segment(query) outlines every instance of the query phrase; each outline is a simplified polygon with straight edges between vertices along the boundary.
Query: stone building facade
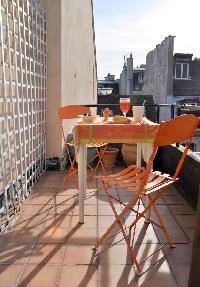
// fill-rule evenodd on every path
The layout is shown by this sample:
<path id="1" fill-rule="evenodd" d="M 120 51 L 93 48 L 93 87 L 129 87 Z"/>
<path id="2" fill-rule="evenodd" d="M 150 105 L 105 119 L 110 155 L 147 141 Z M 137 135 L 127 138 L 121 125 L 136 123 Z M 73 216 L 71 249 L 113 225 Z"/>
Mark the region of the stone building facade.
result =
<path id="1" fill-rule="evenodd" d="M 105 78 L 104 76 L 104 80 L 98 80 L 98 95 L 119 95 L 119 80 L 115 80 L 115 75 L 111 75 L 109 72 Z"/>
<path id="2" fill-rule="evenodd" d="M 177 53 L 175 54 L 174 55 L 174 61 L 173 72 L 174 76 L 173 85 L 173 102 L 178 102 L 186 100 L 185 101 L 187 102 L 192 101 L 192 102 L 199 99 L 200 101 L 200 60 L 198 59 L 192 59 L 193 55 L 194 54 L 187 54 Z"/>
<path id="3" fill-rule="evenodd" d="M 192 54 L 187 54 L 179 53 L 173 54 L 174 48 L 174 36 L 169 36 L 164 39 L 161 44 L 157 45 L 155 49 L 147 54 L 146 61 L 146 67 L 144 83 L 143 88 L 143 93 L 148 94 L 152 94 L 154 98 L 155 104 L 173 104 L 178 102 L 189 101 L 194 102 L 200 100 L 200 63 L 199 59 L 192 60 Z M 163 114 L 163 119 L 166 119 L 165 114 Z"/>
<path id="4" fill-rule="evenodd" d="M 124 64 L 122 72 L 120 75 L 119 86 L 119 93 L 120 95 L 129 96 L 135 93 L 133 92 L 135 91 L 141 91 L 142 89 L 144 78 L 145 69 L 145 65 L 140 65 L 139 67 L 135 68 L 133 68 L 133 58 L 131 53 L 129 57 L 125 60 L 124 58 Z"/>
<path id="5" fill-rule="evenodd" d="M 186 103 L 198 103 L 200 100 L 200 59 L 192 59 L 193 54 L 187 54 L 179 53 L 173 54 L 174 50 L 174 36 L 167 36 L 161 44 L 157 45 L 155 49 L 147 54 L 146 61 L 146 69 L 143 89 L 143 93 L 148 94 L 152 94 L 156 104 L 175 104 L 179 103 L 179 105 Z M 161 109 L 160 116 L 160 120 L 168 120 L 171 116 L 170 107 L 165 107 Z M 199 130 L 193 140 L 194 150 L 198 152 L 200 149 Z"/>
<path id="6" fill-rule="evenodd" d="M 130 56 L 125 62 L 124 60 L 124 64 L 122 72 L 120 75 L 119 87 L 119 91 L 120 95 L 131 95 L 131 93 L 133 85 L 133 58 L 131 53 Z"/>
<path id="7" fill-rule="evenodd" d="M 147 54 L 146 61 L 146 68 L 143 88 L 143 92 L 147 94 L 152 94 L 154 98 L 155 104 L 163 104 L 168 103 L 168 97 L 171 98 L 173 94 L 173 60 L 174 40 L 174 36 L 168 36 L 163 40 L 161 44 L 157 45 L 155 49 Z"/>

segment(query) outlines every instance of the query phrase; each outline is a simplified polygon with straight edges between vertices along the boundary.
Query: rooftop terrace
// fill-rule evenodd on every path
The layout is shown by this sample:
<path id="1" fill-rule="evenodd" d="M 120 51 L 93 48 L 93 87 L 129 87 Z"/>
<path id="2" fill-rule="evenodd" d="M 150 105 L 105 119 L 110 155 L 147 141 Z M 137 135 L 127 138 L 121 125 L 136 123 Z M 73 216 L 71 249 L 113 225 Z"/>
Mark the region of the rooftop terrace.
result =
<path id="1" fill-rule="evenodd" d="M 112 212 L 104 197 L 98 187 L 96 179 L 89 178 L 85 210 L 86 217 L 84 225 L 78 224 L 78 202 L 77 193 L 72 176 L 70 182 L 65 183 L 65 172 L 45 172 L 34 187 L 33 191 L 21 206 L 21 210 L 17 218 L 6 232 L 0 236 L 0 278 L 1 286 L 24 286 L 35 287 L 68 286 L 72 287 L 83 286 L 116 287 L 134 286 L 151 287 L 155 286 L 170 287 L 187 287 L 192 247 L 191 245 L 195 221 L 194 211 L 173 187 L 169 191 L 158 203 L 158 207 L 168 228 L 176 248 L 170 250 L 167 246 L 157 252 L 144 263 L 142 276 L 138 277 L 127 253 L 127 247 L 120 234 L 112 238 L 98 251 L 97 257 L 92 249 L 97 238 L 113 220 Z M 137 224 L 135 250 L 140 262 L 164 242 L 160 233 L 150 225 L 146 225 L 141 221 Z M 127 202 L 130 196 L 125 190 L 112 188 L 111 192 Z M 134 215 L 130 215 L 125 219 L 126 223 L 130 222 Z"/>

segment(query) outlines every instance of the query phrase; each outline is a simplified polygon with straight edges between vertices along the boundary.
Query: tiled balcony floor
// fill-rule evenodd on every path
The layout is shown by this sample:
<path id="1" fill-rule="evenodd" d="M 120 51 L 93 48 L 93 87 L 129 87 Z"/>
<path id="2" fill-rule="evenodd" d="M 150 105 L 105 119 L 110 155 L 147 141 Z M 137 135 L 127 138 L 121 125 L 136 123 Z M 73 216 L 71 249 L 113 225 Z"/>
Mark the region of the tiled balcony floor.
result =
<path id="1" fill-rule="evenodd" d="M 18 217 L 12 227 L 5 233 L 0 236 L 1 247 L 0 252 L 0 287 L 15 286 L 42 287 L 58 286 L 63 287 L 96 287 L 123 287 L 130 286 L 153 287 L 157 286 L 168 287 L 187 287 L 191 250 L 191 243 L 195 220 L 194 211 L 178 193 L 172 188 L 159 202 L 158 207 L 165 220 L 166 224 L 177 248 L 171 249 L 167 247 L 156 253 L 146 261 L 143 267 L 144 273 L 141 277 L 137 277 L 128 255 L 126 246 L 124 241 L 120 241 L 121 234 L 111 239 L 99 250 L 100 254 L 96 257 L 92 248 L 97 238 L 113 220 L 112 212 L 98 188 L 96 180 L 89 179 L 85 209 L 85 224 L 79 225 L 78 220 L 77 192 L 73 181 L 66 183 L 64 178 L 65 172 L 46 172 L 41 178 L 31 194 L 24 202 Z M 151 225 L 145 225 L 141 221 L 137 227 L 136 233 L 137 243 L 134 248 L 140 261 L 162 244 L 163 238 L 160 231 L 153 229 Z M 125 190 L 114 188 L 110 191 L 125 201 L 129 201 L 129 196 Z M 127 223 L 131 221 L 134 215 L 130 215 L 126 219 Z M 110 248 L 110 244 L 117 244 Z M 122 209 L 119 204 L 117 208 Z"/>

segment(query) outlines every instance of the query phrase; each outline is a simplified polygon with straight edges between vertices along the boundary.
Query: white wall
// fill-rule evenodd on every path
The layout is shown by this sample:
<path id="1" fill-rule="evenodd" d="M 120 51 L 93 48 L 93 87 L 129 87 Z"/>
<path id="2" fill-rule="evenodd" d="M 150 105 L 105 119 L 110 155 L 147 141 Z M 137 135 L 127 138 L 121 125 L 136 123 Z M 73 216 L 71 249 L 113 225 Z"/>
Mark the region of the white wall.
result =
<path id="1" fill-rule="evenodd" d="M 61 82 L 62 104 L 83 104 L 87 103 L 89 104 L 96 103 L 97 99 L 97 92 L 96 69 L 94 48 L 92 18 L 93 17 L 92 12 L 91 0 L 62 0 L 61 15 L 61 41 L 62 45 L 61 55 L 62 59 L 61 64 Z"/>
<path id="2" fill-rule="evenodd" d="M 93 21 L 92 0 L 46 0 L 45 3 L 47 9 L 48 51 L 48 112 L 47 135 L 47 150 L 48 156 L 62 156 L 63 145 L 57 113 L 57 108 L 61 106 L 72 104 L 92 104 L 97 102 L 96 50 L 95 50 Z M 70 129 L 69 124 L 66 129 Z"/>
<path id="3" fill-rule="evenodd" d="M 62 139 L 60 136 L 59 120 L 57 114 L 57 107 L 61 106 L 62 103 L 61 98 L 61 9 L 60 0 L 55 1 L 53 0 L 45 0 L 44 2 L 47 12 L 47 56 L 48 54 L 47 61 L 48 68 L 47 72 L 48 74 L 47 101 L 47 152 L 48 156 L 55 156 L 60 154 L 62 149 Z"/>

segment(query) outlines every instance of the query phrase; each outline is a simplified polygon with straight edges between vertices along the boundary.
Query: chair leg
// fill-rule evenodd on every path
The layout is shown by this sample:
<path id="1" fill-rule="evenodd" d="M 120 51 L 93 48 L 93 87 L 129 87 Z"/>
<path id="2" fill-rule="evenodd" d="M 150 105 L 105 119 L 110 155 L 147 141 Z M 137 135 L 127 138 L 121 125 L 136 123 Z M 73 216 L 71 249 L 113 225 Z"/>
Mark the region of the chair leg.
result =
<path id="1" fill-rule="evenodd" d="M 133 248 L 134 241 L 136 229 L 136 225 L 135 223 L 133 230 L 132 238 L 131 247 Z M 139 198 L 138 202 L 138 206 L 136 212 L 136 220 L 139 214 L 139 207 L 141 199 Z M 132 227 L 130 227 L 130 230 L 132 230 Z"/>
<path id="2" fill-rule="evenodd" d="M 139 264 L 137 260 L 135 255 L 134 254 L 133 249 L 130 242 L 128 235 L 126 235 L 125 231 L 121 222 L 122 221 L 118 221 L 118 224 L 120 228 L 122 233 L 127 245 L 129 254 L 131 258 L 133 265 L 134 263 L 137 269 L 137 274 L 139 275 L 141 273 L 141 269 Z M 116 215 L 116 220 L 118 217 L 118 215 Z"/>
<path id="3" fill-rule="evenodd" d="M 107 148 L 107 144 L 100 153 L 99 151 L 98 154 L 99 157 L 98 166 L 100 163 L 102 171 L 105 177 L 107 174 L 103 164 L 102 159 Z M 97 165 L 96 172 L 98 167 Z"/>
<path id="4" fill-rule="evenodd" d="M 145 217 L 146 212 L 154 205 L 154 202 L 161 196 L 158 194 L 151 200 L 153 201 L 150 201 L 148 205 L 147 204 L 142 212 L 138 214 L 138 218 L 137 216 L 136 218 L 132 223 L 130 227 L 132 228 L 140 219 L 141 217 Z"/>
<path id="5" fill-rule="evenodd" d="M 66 177 L 68 178 L 73 175 L 74 176 L 76 177 L 77 175 L 76 176 L 77 169 L 74 167 L 75 159 L 74 157 L 73 161 L 70 162 L 70 167 Z"/>
<path id="6" fill-rule="evenodd" d="M 121 222 L 121 218 L 119 221 L 118 219 L 118 215 L 116 211 L 112 201 L 109 196 L 108 194 L 108 199 L 112 209 L 115 215 L 117 221 L 122 233 L 127 245 L 129 254 L 131 258 L 133 264 L 135 264 L 137 269 L 137 273 L 139 274 L 141 273 L 141 269 L 137 261 L 136 257 L 133 252 L 133 247 L 132 249 L 131 244 L 128 236 L 125 232 L 123 225 Z"/>
<path id="7" fill-rule="evenodd" d="M 69 171 L 67 172 L 66 179 L 65 178 L 66 182 L 67 182 L 70 176 L 75 176 L 73 177 L 77 178 L 77 173 L 78 169 L 76 168 L 75 168 L 74 164 L 75 166 L 76 157 L 74 157 L 73 161 L 68 150 L 67 148 L 67 152 L 70 165 Z M 78 183 L 76 179 L 75 182 L 75 186 L 78 190 Z"/>
<path id="8" fill-rule="evenodd" d="M 104 176 L 105 176 L 107 175 L 103 164 L 102 159 L 107 147 L 107 144 L 103 149 L 102 151 L 99 151 L 98 147 L 96 147 L 97 156 L 95 157 L 98 157 L 98 161 L 96 166 L 93 171 L 93 174 L 96 175 L 96 173 L 99 167 L 100 164 L 101 166 L 101 168 L 103 172 Z"/>
<path id="9" fill-rule="evenodd" d="M 138 215 L 131 225 L 130 228 L 132 228 L 145 213 L 149 210 L 149 208 L 153 207 L 159 222 L 162 230 L 163 230 L 163 232 L 167 240 L 168 245 L 172 248 L 174 247 L 168 234 L 163 222 L 157 209 L 154 204 L 155 201 L 159 198 L 161 194 L 158 193 L 153 199 L 152 197 L 148 195 L 149 203 L 144 209 L 143 212 L 139 213 Z"/>
<path id="10" fill-rule="evenodd" d="M 141 272 L 141 269 L 137 261 L 136 257 L 133 252 L 133 250 L 131 246 L 129 238 L 125 232 L 123 225 L 121 222 L 121 219 L 123 219 L 123 215 L 120 219 L 120 215 L 122 214 L 118 215 L 117 213 L 113 203 L 105 185 L 103 185 L 104 193 L 111 207 L 116 218 L 116 221 L 112 222 L 115 223 L 115 222 L 119 225 L 119 229 L 120 228 L 127 245 L 129 254 L 131 258 L 133 265 L 134 263 L 137 269 L 137 272 L 138 276 Z M 115 224 L 112 228 L 113 223 L 109 229 L 109 233 L 106 232 L 106 237 L 102 238 L 103 236 L 100 239 L 97 243 L 98 243 L 98 247 L 96 243 L 95 249 L 96 248 L 98 248 L 106 239 L 108 235 L 112 230 L 115 226 Z"/>
<path id="11" fill-rule="evenodd" d="M 70 168 L 67 174 L 67 178 L 73 175 L 74 176 L 76 176 L 77 168 L 76 170 L 74 166 L 76 159 L 76 157 L 74 157 L 74 159 L 71 158 L 67 143 L 66 144 L 66 150 L 68 158 L 70 164 Z"/>
<path id="12" fill-rule="evenodd" d="M 165 236 L 167 240 L 167 243 L 171 249 L 172 248 L 174 247 L 172 243 L 171 239 L 168 233 L 161 217 L 156 206 L 153 203 L 153 206 L 152 206 L 155 213 L 157 217 L 159 223 L 162 228 L 164 235 Z M 152 200 L 152 198 L 149 194 L 148 197 L 151 202 Z"/>
<path id="13" fill-rule="evenodd" d="M 128 210 L 130 210 L 131 206 L 138 200 L 139 196 L 137 196 L 137 197 L 130 201 L 124 208 L 120 214 L 119 216 L 118 214 L 118 219 L 115 219 L 115 220 L 106 231 L 96 243 L 95 245 L 95 249 L 96 249 L 101 245 L 102 245 L 103 242 L 106 241 L 106 240 L 108 236 L 116 225 L 117 225 L 118 221 L 121 220 Z M 106 197 L 106 194 L 104 188 L 106 189 L 106 186 L 102 184 L 104 194 L 105 194 Z"/>

